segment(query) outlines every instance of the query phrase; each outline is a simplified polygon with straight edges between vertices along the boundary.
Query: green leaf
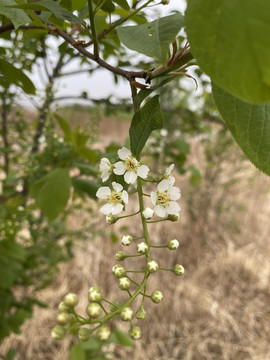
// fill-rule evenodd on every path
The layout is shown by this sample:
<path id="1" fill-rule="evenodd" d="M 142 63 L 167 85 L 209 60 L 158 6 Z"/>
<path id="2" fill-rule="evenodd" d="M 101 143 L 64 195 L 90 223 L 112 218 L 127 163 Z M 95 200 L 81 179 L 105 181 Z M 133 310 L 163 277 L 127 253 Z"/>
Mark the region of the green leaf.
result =
<path id="1" fill-rule="evenodd" d="M 16 353 L 15 349 L 11 348 L 10 348 L 7 353 L 6 356 L 6 360 L 13 360 L 16 354 Z"/>
<path id="2" fill-rule="evenodd" d="M 35 87 L 31 80 L 26 76 L 22 70 L 15 67 L 15 66 L 3 59 L 0 59 L 0 73 L 1 75 L 1 72 L 4 77 L 5 82 L 8 84 L 14 84 L 22 88 L 26 93 L 31 94 L 35 94 Z"/>
<path id="3" fill-rule="evenodd" d="M 35 3 L 26 4 L 22 4 L 14 6 L 12 7 L 15 8 L 30 10 L 34 10 L 39 11 L 50 10 L 55 16 L 57 18 L 64 20 L 66 20 L 72 23 L 77 23 L 79 24 L 83 22 L 80 18 L 72 14 L 72 13 L 65 9 L 61 8 L 61 6 L 56 2 L 51 0 L 48 0 L 44 1 L 39 1 Z"/>
<path id="4" fill-rule="evenodd" d="M 95 150 L 84 147 L 81 148 L 77 150 L 78 154 L 92 163 L 96 163 L 98 161 L 98 157 L 97 154 Z"/>
<path id="5" fill-rule="evenodd" d="M 71 140 L 71 133 L 72 133 L 70 124 L 62 117 L 55 113 L 54 115 L 58 123 L 65 135 L 65 139 L 69 141 Z"/>
<path id="6" fill-rule="evenodd" d="M 112 1 L 110 0 L 105 0 L 104 4 L 101 7 L 101 9 L 107 13 L 111 13 L 114 12 L 115 8 L 115 7 Z M 93 0 L 95 4 L 101 3 L 100 2 L 100 0 Z"/>
<path id="7" fill-rule="evenodd" d="M 31 22 L 31 20 L 23 10 L 10 8 L 6 6 L 9 6 L 16 5 L 16 2 L 13 0 L 1 0 L 0 3 L 0 14 L 4 15 L 5 16 L 12 21 L 12 22 L 14 26 L 15 30 L 20 26 L 25 24 Z"/>
<path id="8" fill-rule="evenodd" d="M 70 351 L 70 356 L 71 360 L 86 360 L 86 357 L 85 352 L 82 348 L 80 342 L 79 344 L 73 345 Z"/>
<path id="9" fill-rule="evenodd" d="M 123 44 L 128 48 L 156 59 L 162 63 L 166 63 L 169 45 L 174 41 L 178 33 L 183 26 L 183 16 L 179 13 L 173 15 L 167 16 L 156 20 L 152 22 L 141 25 L 121 27 L 117 29 L 118 36 Z"/>
<path id="10" fill-rule="evenodd" d="M 161 129 L 163 125 L 163 116 L 160 108 L 159 99 L 158 101 L 159 96 L 157 95 L 152 98 L 138 111 L 134 114 L 129 131 L 130 138 L 130 142 L 131 150 L 134 156 L 139 157 L 140 154 L 146 142 L 153 130 Z"/>
<path id="11" fill-rule="evenodd" d="M 121 7 L 122 8 L 128 11 L 130 10 L 129 4 L 128 4 L 126 0 L 113 0 L 114 2 L 115 3 Z"/>
<path id="12" fill-rule="evenodd" d="M 109 341 L 111 343 L 118 343 L 124 346 L 128 346 L 130 347 L 134 346 L 134 343 L 128 334 L 119 330 L 120 329 L 115 329 L 112 334 Z"/>
<path id="13" fill-rule="evenodd" d="M 216 84 L 237 97 L 249 102 L 265 102 L 270 100 L 270 39 L 269 35 L 270 31 L 270 2 L 267 0 L 247 0 L 243 1 L 235 0 L 189 0 L 185 17 L 186 29 L 192 52 L 202 70 L 206 72 Z"/>
<path id="14" fill-rule="evenodd" d="M 75 190 L 80 194 L 86 193 L 88 196 L 95 200 L 96 200 L 96 193 L 99 187 L 101 187 L 96 183 L 98 182 L 91 181 L 87 179 L 73 178 L 72 179 L 72 185 L 73 185 Z"/>
<path id="15" fill-rule="evenodd" d="M 190 166 L 189 166 L 188 170 L 190 170 L 191 174 L 189 180 L 190 184 L 195 187 L 199 186 L 202 180 L 202 177 L 200 172 L 198 168 L 197 168 L 192 165 Z"/>
<path id="16" fill-rule="evenodd" d="M 38 192 L 35 198 L 37 204 L 50 221 L 51 220 L 55 219 L 61 211 L 63 211 L 67 204 L 69 198 L 70 192 L 71 182 L 69 174 L 68 169 L 60 168 L 56 168 L 49 173 L 45 178 L 45 182 Z"/>
<path id="17" fill-rule="evenodd" d="M 212 84 L 214 98 L 218 109 L 236 141 L 250 161 L 259 169 L 270 176 L 270 103 L 256 104 L 251 104 L 243 101 L 226 92 L 214 84 Z"/>

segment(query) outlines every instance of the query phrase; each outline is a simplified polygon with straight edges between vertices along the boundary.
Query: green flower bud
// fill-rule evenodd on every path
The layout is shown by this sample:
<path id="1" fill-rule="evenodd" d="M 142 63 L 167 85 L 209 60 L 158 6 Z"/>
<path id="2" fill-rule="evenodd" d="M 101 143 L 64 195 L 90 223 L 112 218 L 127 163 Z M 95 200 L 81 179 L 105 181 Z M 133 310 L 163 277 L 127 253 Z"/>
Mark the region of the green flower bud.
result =
<path id="1" fill-rule="evenodd" d="M 131 243 L 133 239 L 134 238 L 130 235 L 123 235 L 121 239 L 122 244 L 126 246 L 129 246 Z"/>
<path id="2" fill-rule="evenodd" d="M 91 333 L 91 330 L 87 328 L 80 328 L 79 332 L 78 333 L 79 339 L 84 342 L 88 341 L 90 337 Z"/>
<path id="3" fill-rule="evenodd" d="M 119 261 L 123 261 L 127 257 L 125 253 L 121 251 L 118 251 L 115 256 L 115 258 Z"/>
<path id="4" fill-rule="evenodd" d="M 64 337 L 66 333 L 66 329 L 62 326 L 61 325 L 57 325 L 52 329 L 51 333 L 51 337 L 56 340 L 62 340 Z"/>
<path id="5" fill-rule="evenodd" d="M 111 333 L 109 328 L 107 326 L 103 326 L 98 330 L 97 335 L 98 339 L 102 341 L 108 340 L 108 337 L 109 339 Z"/>
<path id="6" fill-rule="evenodd" d="M 137 340 L 141 338 L 141 330 L 138 326 L 134 326 L 130 329 L 129 333 L 130 337 L 134 340 Z"/>
<path id="7" fill-rule="evenodd" d="M 179 247 L 179 243 L 178 240 L 174 239 L 172 241 L 171 239 L 168 243 L 167 247 L 171 250 L 175 250 Z"/>
<path id="8" fill-rule="evenodd" d="M 113 275 L 117 277 L 117 278 L 121 278 L 121 277 L 125 276 L 126 272 L 123 266 L 117 264 L 113 266 L 112 271 Z"/>
<path id="9" fill-rule="evenodd" d="M 147 268 L 150 273 L 155 272 L 158 270 L 159 266 L 157 262 L 153 260 L 151 260 L 147 262 Z"/>
<path id="10" fill-rule="evenodd" d="M 60 303 L 58 307 L 59 312 L 67 312 L 71 309 L 69 307 L 65 305 L 64 301 L 60 302 Z"/>
<path id="11" fill-rule="evenodd" d="M 168 5 L 170 2 L 170 0 L 163 0 L 160 2 L 164 5 Z"/>
<path id="12" fill-rule="evenodd" d="M 162 301 L 163 297 L 163 295 L 161 291 L 156 291 L 158 290 L 154 291 L 151 295 L 151 299 L 154 303 L 158 304 Z"/>
<path id="13" fill-rule="evenodd" d="M 118 219 L 119 218 L 111 214 L 108 214 L 106 217 L 106 222 L 110 225 L 115 224 Z"/>
<path id="14" fill-rule="evenodd" d="M 129 289 L 131 284 L 130 280 L 126 277 L 123 277 L 119 279 L 118 284 L 118 285 L 121 290 L 125 290 Z"/>
<path id="15" fill-rule="evenodd" d="M 174 275 L 175 274 L 178 276 L 183 276 L 185 271 L 184 267 L 182 265 L 178 264 L 173 268 Z"/>
<path id="16" fill-rule="evenodd" d="M 124 307 L 121 311 L 120 316 L 121 320 L 126 321 L 130 321 L 132 319 L 133 315 L 133 310 L 129 307 Z"/>
<path id="17" fill-rule="evenodd" d="M 57 322 L 61 325 L 65 325 L 69 322 L 70 318 L 69 314 L 64 312 L 62 312 L 58 314 L 57 318 Z"/>
<path id="18" fill-rule="evenodd" d="M 146 313 L 143 307 L 144 306 L 140 306 L 140 307 L 137 311 L 135 315 L 136 318 L 140 320 L 144 320 L 146 317 Z"/>
<path id="19" fill-rule="evenodd" d="M 70 293 L 66 295 L 64 299 L 64 303 L 67 307 L 71 308 L 75 307 L 78 303 L 78 296 L 74 293 Z"/>
<path id="20" fill-rule="evenodd" d="M 89 317 L 94 319 L 99 317 L 101 314 L 102 309 L 100 305 L 98 303 L 94 303 L 94 302 L 88 305 L 86 310 L 88 315 L 89 315 Z"/>
<path id="21" fill-rule="evenodd" d="M 173 215 L 172 214 L 168 215 L 167 219 L 173 222 L 178 221 L 180 216 L 178 212 L 177 214 Z"/>
<path id="22" fill-rule="evenodd" d="M 137 245 L 137 250 L 139 254 L 143 254 L 142 255 L 147 253 L 148 251 L 148 245 L 144 242 L 142 242 Z"/>
<path id="23" fill-rule="evenodd" d="M 88 300 L 91 302 L 97 302 L 101 301 L 102 297 L 102 295 L 99 287 L 95 286 L 94 286 L 90 288 L 88 292 Z"/>

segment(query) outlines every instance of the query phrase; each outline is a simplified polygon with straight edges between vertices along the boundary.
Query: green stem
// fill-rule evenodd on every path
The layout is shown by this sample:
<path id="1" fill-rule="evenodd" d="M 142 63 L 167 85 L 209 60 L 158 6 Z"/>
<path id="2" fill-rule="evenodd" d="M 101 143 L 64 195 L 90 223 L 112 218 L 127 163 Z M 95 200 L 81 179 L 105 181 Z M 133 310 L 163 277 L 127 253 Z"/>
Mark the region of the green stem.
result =
<path id="1" fill-rule="evenodd" d="M 134 216 L 140 213 L 140 210 L 136 212 L 131 214 L 118 217 L 118 219 L 121 219 L 129 217 Z"/>
<path id="2" fill-rule="evenodd" d="M 159 270 L 172 271 L 174 270 L 172 269 L 166 268 L 160 267 L 159 266 Z"/>
<path id="3" fill-rule="evenodd" d="M 95 60 L 99 59 L 99 51 L 98 40 L 95 25 L 94 14 L 92 6 L 92 0 L 88 0 L 89 20 L 90 19 L 91 30 L 93 38 L 94 50 L 94 54 Z"/>
<path id="4" fill-rule="evenodd" d="M 126 273 L 145 273 L 145 271 L 143 270 L 126 270 Z"/>
<path id="5" fill-rule="evenodd" d="M 150 246 L 150 242 L 148 230 L 147 226 L 147 222 L 143 215 L 144 207 L 143 198 L 143 194 L 141 178 L 138 177 L 137 179 L 137 183 L 139 202 L 141 215 L 141 219 L 143 228 L 143 232 L 145 241 L 148 246 L 149 248 Z M 150 256 L 149 251 L 146 255 L 147 257 L 147 262 L 150 258 Z"/>
<path id="6" fill-rule="evenodd" d="M 150 247 L 155 248 L 167 248 L 167 245 L 159 245 L 161 246 L 154 245 L 150 245 Z"/>
<path id="7" fill-rule="evenodd" d="M 153 223 L 162 222 L 168 220 L 167 218 L 163 219 L 150 221 L 145 221 L 148 223 Z"/>

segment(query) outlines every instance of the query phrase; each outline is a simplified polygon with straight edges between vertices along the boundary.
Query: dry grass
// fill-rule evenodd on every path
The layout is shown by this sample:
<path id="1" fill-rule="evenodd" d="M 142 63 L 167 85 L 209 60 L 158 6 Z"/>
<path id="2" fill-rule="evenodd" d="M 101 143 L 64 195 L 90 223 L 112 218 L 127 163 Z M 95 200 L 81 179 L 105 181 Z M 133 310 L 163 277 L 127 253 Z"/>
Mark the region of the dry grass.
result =
<path id="1" fill-rule="evenodd" d="M 214 167 L 203 170 L 204 181 L 200 187 L 190 189 L 187 179 L 179 178 L 182 195 L 181 203 L 182 207 L 181 220 L 176 223 L 161 223 L 150 227 L 152 241 L 166 243 L 168 239 L 178 238 L 181 245 L 177 253 L 166 250 L 156 250 L 160 265 L 169 267 L 177 263 L 183 264 L 187 271 L 183 278 L 177 278 L 172 273 L 160 272 L 152 276 L 149 292 L 156 289 L 162 290 L 165 296 L 161 305 L 146 302 L 147 319 L 141 324 L 143 335 L 142 340 L 137 341 L 134 349 L 115 347 L 113 357 L 117 359 L 148 360 L 270 360 L 269 340 L 270 336 L 270 242 L 269 237 L 270 195 L 268 178 L 245 163 L 238 161 L 239 155 L 233 146 L 230 162 L 225 160 Z M 39 294 L 41 300 L 50 303 L 50 310 L 36 309 L 34 318 L 26 322 L 23 327 L 22 335 L 13 335 L 3 343 L 1 353 L 11 346 L 17 350 L 17 360 L 69 360 L 68 351 L 72 339 L 68 338 L 61 342 L 55 342 L 50 337 L 50 329 L 54 326 L 58 303 L 67 292 L 76 292 L 80 297 L 79 307 L 83 313 L 86 306 L 87 291 L 90 286 L 98 284 L 102 289 L 105 296 L 113 300 L 119 299 L 119 290 L 111 272 L 115 252 L 122 247 L 118 244 L 111 244 L 108 236 L 92 240 L 89 233 L 89 242 L 76 244 L 76 257 L 68 264 L 62 265 L 53 285 Z M 190 160 L 194 163 L 203 164 L 202 147 L 198 139 Z M 137 224 L 133 223 L 128 227 L 131 234 L 137 235 Z M 234 184 L 230 184 L 240 167 L 239 181 Z M 101 227 L 108 227 L 101 215 L 98 222 Z M 117 224 L 113 228 L 121 236 L 121 225 Z M 122 139 L 127 132 L 126 127 L 122 132 Z M 111 134 L 109 128 L 103 125 L 104 129 Z M 127 326 L 120 325 L 128 331 Z"/>

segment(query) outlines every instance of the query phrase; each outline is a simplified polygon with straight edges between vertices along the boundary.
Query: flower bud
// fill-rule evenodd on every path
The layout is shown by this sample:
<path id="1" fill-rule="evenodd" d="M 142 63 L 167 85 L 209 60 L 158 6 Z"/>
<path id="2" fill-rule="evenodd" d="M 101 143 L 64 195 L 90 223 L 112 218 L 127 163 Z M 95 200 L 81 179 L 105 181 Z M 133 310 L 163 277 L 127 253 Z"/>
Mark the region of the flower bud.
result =
<path id="1" fill-rule="evenodd" d="M 126 246 L 129 246 L 131 243 L 133 239 L 134 238 L 130 235 L 123 235 L 121 239 L 122 244 Z"/>
<path id="2" fill-rule="evenodd" d="M 125 290 L 129 289 L 131 284 L 130 280 L 126 277 L 121 277 L 118 282 L 118 285 L 121 290 Z"/>
<path id="3" fill-rule="evenodd" d="M 90 337 L 91 333 L 90 329 L 86 328 L 80 328 L 79 332 L 78 333 L 79 339 L 84 342 L 88 341 Z"/>
<path id="4" fill-rule="evenodd" d="M 117 264 L 113 266 L 112 271 L 113 275 L 117 277 L 117 278 L 121 278 L 121 277 L 125 276 L 126 272 L 123 266 Z"/>
<path id="5" fill-rule="evenodd" d="M 144 306 L 140 306 L 140 307 L 137 311 L 135 315 L 136 318 L 140 320 L 144 320 L 146 317 L 146 313 L 143 307 Z"/>
<path id="6" fill-rule="evenodd" d="M 148 245 L 144 242 L 142 242 L 137 245 L 137 250 L 139 254 L 143 254 L 147 253 L 148 249 Z"/>
<path id="7" fill-rule="evenodd" d="M 154 214 L 154 210 L 148 207 L 144 209 L 143 213 L 142 213 L 144 218 L 146 219 L 150 219 L 152 218 Z"/>
<path id="8" fill-rule="evenodd" d="M 185 271 L 184 267 L 182 265 L 178 264 L 174 266 L 173 270 L 174 274 L 176 274 L 178 276 L 183 276 Z"/>
<path id="9" fill-rule="evenodd" d="M 64 299 L 64 303 L 67 307 L 71 308 L 75 307 L 78 303 L 78 296 L 74 293 L 70 293 L 66 295 Z"/>
<path id="10" fill-rule="evenodd" d="M 126 321 L 130 321 L 132 318 L 133 314 L 133 310 L 129 307 L 124 307 L 121 311 L 120 316 L 121 320 Z"/>
<path id="11" fill-rule="evenodd" d="M 126 259 L 127 255 L 128 254 L 126 254 L 122 251 L 118 251 L 115 256 L 116 260 L 120 261 L 124 261 L 122 260 Z"/>
<path id="12" fill-rule="evenodd" d="M 141 330 L 138 326 L 134 326 L 130 329 L 129 333 L 130 337 L 134 340 L 137 340 L 141 338 Z"/>
<path id="13" fill-rule="evenodd" d="M 168 5 L 170 2 L 170 0 L 163 0 L 160 2 L 164 5 Z"/>
<path id="14" fill-rule="evenodd" d="M 159 304 L 162 300 L 163 299 L 163 295 L 161 291 L 155 290 L 157 291 L 154 291 L 151 295 L 151 299 L 154 303 Z"/>
<path id="15" fill-rule="evenodd" d="M 169 220 L 173 222 L 178 221 L 180 216 L 179 213 L 175 214 L 174 215 L 172 214 L 168 215 L 167 220 Z"/>
<path id="16" fill-rule="evenodd" d="M 147 262 L 147 268 L 150 273 L 155 272 L 158 270 L 159 266 L 157 262 L 153 260 L 151 260 Z"/>
<path id="17" fill-rule="evenodd" d="M 97 303 L 93 303 L 95 302 L 92 303 L 88 305 L 86 310 L 88 315 L 89 315 L 89 317 L 94 319 L 99 317 L 101 314 L 101 310 L 102 310 L 101 306 Z"/>
<path id="18" fill-rule="evenodd" d="M 108 337 L 109 339 L 111 333 L 109 328 L 107 326 L 103 326 L 98 330 L 97 335 L 98 339 L 102 341 L 108 340 Z"/>
<path id="19" fill-rule="evenodd" d="M 99 287 L 95 286 L 94 286 L 90 288 L 88 292 L 88 300 L 91 302 L 99 302 L 101 300 L 102 296 L 101 292 Z"/>
<path id="20" fill-rule="evenodd" d="M 61 325 L 57 325 L 52 329 L 51 333 L 51 337 L 56 340 L 62 340 L 64 337 L 66 333 L 66 329 L 62 326 Z"/>
<path id="21" fill-rule="evenodd" d="M 106 222 L 110 225 L 115 224 L 118 219 L 118 217 L 111 214 L 108 214 L 106 217 Z"/>
<path id="22" fill-rule="evenodd" d="M 64 312 L 62 312 L 58 314 L 57 318 L 57 322 L 61 325 L 66 325 L 69 321 L 70 317 L 68 313 Z"/>
<path id="23" fill-rule="evenodd" d="M 171 250 L 175 250 L 179 247 L 179 243 L 178 240 L 174 239 L 172 241 L 171 239 L 168 243 L 167 247 Z"/>
<path id="24" fill-rule="evenodd" d="M 63 300 L 62 303 L 61 301 L 58 307 L 59 312 L 67 312 L 71 309 L 66 305 L 65 304 Z"/>

